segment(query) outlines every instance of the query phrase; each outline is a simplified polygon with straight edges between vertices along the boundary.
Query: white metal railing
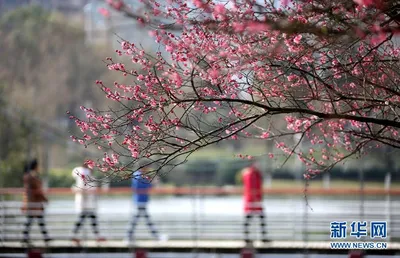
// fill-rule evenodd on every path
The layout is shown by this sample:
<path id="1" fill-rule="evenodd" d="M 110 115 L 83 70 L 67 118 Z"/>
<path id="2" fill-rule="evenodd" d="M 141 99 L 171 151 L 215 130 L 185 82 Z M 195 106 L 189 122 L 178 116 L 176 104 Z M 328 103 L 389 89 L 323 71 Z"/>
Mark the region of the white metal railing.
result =
<path id="1" fill-rule="evenodd" d="M 309 209 L 298 209 L 298 207 L 290 207 L 291 202 L 282 202 L 281 207 L 285 212 L 266 208 L 267 238 L 271 240 L 290 240 L 321 241 L 330 239 L 330 221 L 345 221 L 349 224 L 353 221 L 361 220 L 368 221 L 388 221 L 388 241 L 400 241 L 400 199 L 386 201 L 379 200 L 366 202 L 361 207 L 356 200 L 346 200 L 329 206 L 331 212 L 327 213 L 316 212 Z M 150 214 L 153 222 L 160 233 L 168 235 L 170 239 L 229 240 L 239 240 L 244 238 L 243 229 L 244 218 L 241 214 L 227 215 L 214 215 L 203 212 L 199 213 L 195 216 L 191 214 L 181 214 L 168 211 L 162 213 Z M 1 196 L 0 219 L 1 241 L 21 241 L 26 217 L 21 211 L 21 203 L 14 201 L 6 201 Z M 114 211 L 98 212 L 98 226 L 101 235 L 111 240 L 116 240 L 125 238 L 132 214 L 128 212 L 122 213 Z M 45 214 L 46 226 L 50 236 L 60 240 L 69 240 L 72 236 L 72 230 L 79 215 L 72 211 L 66 212 L 53 211 Z M 134 235 L 136 239 L 151 239 L 152 237 L 143 218 L 140 219 Z M 254 217 L 249 228 L 253 239 L 260 239 L 259 218 Z M 90 219 L 88 217 L 81 229 L 81 236 L 85 239 L 93 239 Z M 31 227 L 30 239 L 42 239 L 37 223 L 35 220 Z M 360 217 L 360 206 L 363 210 Z"/>

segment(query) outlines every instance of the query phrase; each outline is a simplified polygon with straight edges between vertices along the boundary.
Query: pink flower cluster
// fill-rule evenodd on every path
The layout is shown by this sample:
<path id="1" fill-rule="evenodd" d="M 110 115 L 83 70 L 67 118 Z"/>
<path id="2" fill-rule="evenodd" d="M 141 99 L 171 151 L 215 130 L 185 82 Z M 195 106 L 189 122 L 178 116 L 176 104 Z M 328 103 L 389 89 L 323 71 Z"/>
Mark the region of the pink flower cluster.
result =
<path id="1" fill-rule="evenodd" d="M 96 82 L 98 86 L 119 108 L 113 108 L 111 112 L 98 111 L 82 107 L 87 116 L 83 120 L 71 115 L 82 132 L 82 137 L 72 137 L 83 145 L 95 144 L 99 149 L 108 148 L 107 152 L 99 163 L 90 162 L 90 166 L 98 166 L 105 172 L 120 172 L 126 169 L 126 162 L 121 162 L 121 156 L 133 162 L 142 158 L 155 159 L 163 164 L 188 156 L 191 152 L 220 141 L 252 138 L 274 142 L 277 149 L 285 156 L 296 155 L 309 169 L 308 177 L 342 160 L 346 155 L 372 143 L 379 137 L 380 141 L 398 137 L 398 129 L 391 123 L 383 123 L 396 117 L 396 108 L 390 103 L 400 103 L 400 95 L 397 90 L 400 79 L 395 67 L 400 51 L 388 38 L 384 28 L 372 26 L 373 34 L 368 34 L 363 27 L 354 28 L 353 22 L 349 28 L 352 34 L 362 36 L 356 44 L 323 36 L 330 30 L 339 35 L 345 28 L 340 25 L 330 28 L 330 14 L 317 12 L 311 16 L 304 15 L 304 10 L 309 8 L 302 2 L 284 1 L 284 8 L 278 8 L 265 2 L 261 7 L 254 1 L 221 2 L 196 0 L 190 3 L 182 0 L 171 0 L 167 6 L 153 0 L 146 2 L 153 14 L 173 20 L 182 27 L 179 33 L 172 32 L 160 26 L 149 33 L 165 52 L 150 53 L 130 42 L 122 42 L 116 58 L 107 58 L 107 68 L 122 75 L 125 80 L 108 87 L 101 81 Z M 331 11 L 345 16 L 348 21 L 366 22 L 361 18 L 371 13 L 368 9 L 379 5 L 380 1 L 366 0 L 357 0 L 359 7 L 355 10 L 349 10 L 339 4 Z M 289 17 L 287 22 L 308 28 L 308 32 L 280 32 L 272 21 L 278 21 L 282 17 Z M 119 10 L 124 7 L 123 1 L 107 0 L 112 7 Z M 312 27 L 316 24 L 323 29 L 313 34 Z M 266 121 L 270 122 L 267 129 L 259 126 Z M 250 155 L 242 155 L 238 157 L 252 159 Z M 274 158 L 277 154 L 269 153 L 269 157 Z M 284 28 L 287 23 L 277 23 Z M 292 136 L 301 135 L 299 139 Z"/>

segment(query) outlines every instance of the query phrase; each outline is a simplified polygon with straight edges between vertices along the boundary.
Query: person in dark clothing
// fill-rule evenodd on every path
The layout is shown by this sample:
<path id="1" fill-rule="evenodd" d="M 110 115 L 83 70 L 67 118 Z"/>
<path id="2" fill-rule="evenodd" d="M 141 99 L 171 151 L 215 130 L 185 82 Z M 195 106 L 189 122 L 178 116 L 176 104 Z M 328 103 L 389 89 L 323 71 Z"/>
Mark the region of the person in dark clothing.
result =
<path id="1" fill-rule="evenodd" d="M 42 187 L 42 183 L 39 177 L 38 163 L 36 159 L 31 161 L 28 166 L 25 166 L 25 173 L 23 178 L 24 186 L 24 190 L 22 211 L 26 214 L 27 220 L 24 226 L 23 237 L 23 242 L 29 242 L 29 236 L 30 228 L 32 224 L 34 219 L 36 218 L 40 227 L 46 243 L 52 240 L 48 235 L 46 228 L 44 217 L 44 207 L 43 203 L 47 203 L 48 201 L 44 194 Z"/>

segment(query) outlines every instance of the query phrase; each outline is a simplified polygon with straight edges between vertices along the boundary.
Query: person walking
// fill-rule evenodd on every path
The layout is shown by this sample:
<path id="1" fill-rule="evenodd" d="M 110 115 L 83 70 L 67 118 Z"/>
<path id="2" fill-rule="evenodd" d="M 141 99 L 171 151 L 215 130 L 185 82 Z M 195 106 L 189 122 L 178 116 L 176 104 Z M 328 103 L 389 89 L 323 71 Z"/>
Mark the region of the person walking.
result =
<path id="1" fill-rule="evenodd" d="M 249 231 L 249 227 L 251 219 L 257 215 L 260 219 L 260 224 L 262 236 L 262 241 L 267 243 L 265 225 L 265 220 L 262 203 L 263 199 L 263 193 L 262 186 L 263 180 L 262 175 L 256 164 L 252 164 L 251 166 L 244 169 L 242 173 L 243 187 L 244 209 L 245 217 L 244 228 L 245 242 L 250 244 Z"/>
<path id="2" fill-rule="evenodd" d="M 148 168 L 143 168 L 140 170 L 135 172 L 132 179 L 131 186 L 133 193 L 133 201 L 137 208 L 137 212 L 133 218 L 129 229 L 127 233 L 127 240 L 130 244 L 133 240 L 134 231 L 140 217 L 144 217 L 151 232 L 151 233 L 156 239 L 163 240 L 166 236 L 161 237 L 153 224 L 147 211 L 147 205 L 149 201 L 149 192 L 152 187 L 152 184 L 149 179 L 145 174 L 148 170 Z"/>
<path id="3" fill-rule="evenodd" d="M 75 180 L 75 184 L 72 188 L 73 192 L 75 192 L 75 206 L 77 211 L 79 215 L 78 219 L 73 230 L 73 234 L 72 241 L 76 243 L 76 244 L 80 244 L 80 238 L 78 237 L 78 233 L 86 218 L 90 218 L 92 223 L 92 229 L 97 241 L 105 241 L 105 238 L 99 235 L 97 215 L 97 189 L 96 184 L 93 180 L 92 170 L 84 163 L 82 166 L 74 168 L 72 172 L 72 175 Z"/>
<path id="4" fill-rule="evenodd" d="M 26 215 L 27 220 L 24 225 L 23 236 L 23 242 L 27 244 L 30 240 L 29 235 L 31 226 L 35 218 L 36 218 L 40 227 L 45 242 L 47 243 L 53 239 L 50 238 L 46 229 L 46 225 L 44 217 L 44 203 L 48 203 L 48 200 L 43 192 L 42 183 L 40 179 L 39 167 L 38 161 L 35 159 L 25 166 L 25 171 L 23 178 L 24 191 L 23 196 L 23 201 L 22 210 Z"/>

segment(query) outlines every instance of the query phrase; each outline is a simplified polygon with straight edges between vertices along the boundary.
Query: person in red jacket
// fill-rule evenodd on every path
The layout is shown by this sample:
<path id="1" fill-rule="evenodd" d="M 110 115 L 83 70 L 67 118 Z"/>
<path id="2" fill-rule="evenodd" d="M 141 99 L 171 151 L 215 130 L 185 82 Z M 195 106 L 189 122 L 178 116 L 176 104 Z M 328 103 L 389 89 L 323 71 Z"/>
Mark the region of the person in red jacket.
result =
<path id="1" fill-rule="evenodd" d="M 265 228 L 263 207 L 262 203 L 263 199 L 263 190 L 262 186 L 263 182 L 262 174 L 255 164 L 252 164 L 251 166 L 244 169 L 242 173 L 244 205 L 245 220 L 244 225 L 244 231 L 246 244 L 250 242 L 248 229 L 250 222 L 251 218 L 255 216 L 259 216 L 260 220 L 260 224 L 262 233 L 262 241 L 265 242 L 267 241 Z"/>

